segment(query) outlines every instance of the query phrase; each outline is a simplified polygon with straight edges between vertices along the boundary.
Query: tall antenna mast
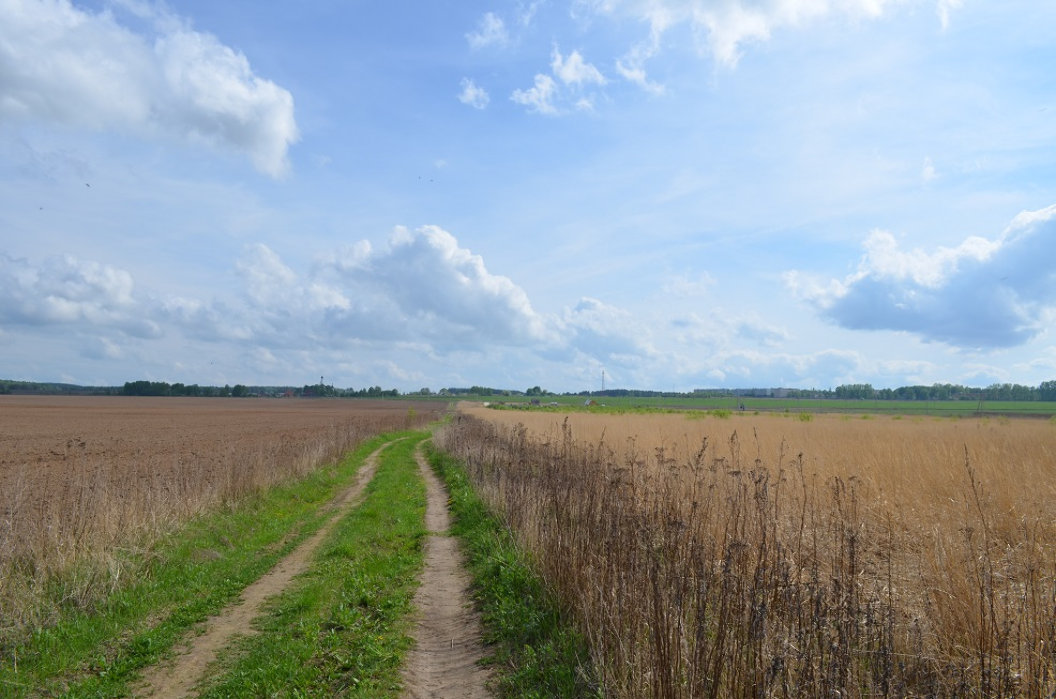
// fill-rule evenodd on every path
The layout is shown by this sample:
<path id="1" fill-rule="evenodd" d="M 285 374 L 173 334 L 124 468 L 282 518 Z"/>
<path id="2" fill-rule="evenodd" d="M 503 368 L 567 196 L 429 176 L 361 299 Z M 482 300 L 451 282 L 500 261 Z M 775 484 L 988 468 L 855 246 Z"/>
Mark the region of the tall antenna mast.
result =
<path id="1" fill-rule="evenodd" d="M 603 368 L 602 370 L 602 376 L 601 389 L 603 393 L 605 389 L 605 372 Z"/>

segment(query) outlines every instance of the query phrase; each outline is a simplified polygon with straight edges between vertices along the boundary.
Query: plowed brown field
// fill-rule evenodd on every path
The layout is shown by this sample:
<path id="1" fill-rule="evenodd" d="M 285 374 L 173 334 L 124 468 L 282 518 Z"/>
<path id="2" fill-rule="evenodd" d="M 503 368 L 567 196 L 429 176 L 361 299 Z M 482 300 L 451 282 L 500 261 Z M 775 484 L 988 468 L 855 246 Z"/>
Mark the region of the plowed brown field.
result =
<path id="1" fill-rule="evenodd" d="M 16 589 L 83 562 L 105 560 L 114 547 L 133 546 L 218 503 L 231 502 L 258 489 L 302 475 L 348 451 L 365 439 L 385 431 L 415 427 L 437 418 L 447 406 L 443 403 L 353 400 L 0 396 L 0 618 L 12 619 L 26 603 L 26 590 Z"/>
<path id="2" fill-rule="evenodd" d="M 4 490 L 19 469 L 27 466 L 38 475 L 42 471 L 63 475 L 68 464 L 87 461 L 97 468 L 130 467 L 146 459 L 156 463 L 190 458 L 221 465 L 225 453 L 280 439 L 280 443 L 309 442 L 351 422 L 370 423 L 405 419 L 410 406 L 420 413 L 444 409 L 444 404 L 357 400 L 353 401 L 284 399 L 163 398 L 74 396 L 62 397 L 25 396 L 0 396 L 0 490 Z"/>

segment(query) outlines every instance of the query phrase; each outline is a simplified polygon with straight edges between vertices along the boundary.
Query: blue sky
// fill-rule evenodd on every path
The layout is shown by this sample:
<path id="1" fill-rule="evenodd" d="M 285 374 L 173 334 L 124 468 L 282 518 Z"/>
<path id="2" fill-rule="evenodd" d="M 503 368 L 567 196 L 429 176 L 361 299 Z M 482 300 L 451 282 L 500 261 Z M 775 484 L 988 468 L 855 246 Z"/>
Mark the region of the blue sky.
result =
<path id="1" fill-rule="evenodd" d="M 1056 5 L 1029 0 L 614 0 L 363 3 L 307 0 L 299 3 L 0 0 L 0 378 L 98 384 L 140 379 L 205 383 L 379 385 L 407 390 L 476 384 L 569 391 L 615 386 L 669 390 L 720 387 L 1027 383 L 1056 379 Z"/>

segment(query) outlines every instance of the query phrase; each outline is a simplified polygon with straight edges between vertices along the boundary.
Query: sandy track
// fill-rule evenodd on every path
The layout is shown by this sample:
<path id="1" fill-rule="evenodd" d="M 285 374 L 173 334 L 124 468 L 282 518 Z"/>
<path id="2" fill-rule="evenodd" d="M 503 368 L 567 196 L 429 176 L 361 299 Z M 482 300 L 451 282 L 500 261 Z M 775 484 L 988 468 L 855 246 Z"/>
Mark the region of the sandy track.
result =
<path id="1" fill-rule="evenodd" d="M 470 578 L 464 567 L 464 560 L 456 539 L 449 535 L 450 518 L 447 506 L 447 493 L 418 449 L 416 459 L 426 484 L 427 494 L 426 527 L 430 532 L 425 549 L 425 563 L 420 586 L 414 600 L 417 619 L 413 637 L 416 645 L 408 654 L 403 674 L 405 689 L 404 696 L 416 699 L 430 697 L 471 699 L 491 697 L 486 685 L 491 673 L 478 664 L 483 656 L 479 618 L 473 609 L 469 593 Z"/>
<path id="2" fill-rule="evenodd" d="M 189 647 L 172 661 L 149 668 L 136 692 L 137 696 L 165 699 L 188 696 L 222 648 L 236 635 L 247 635 L 254 632 L 250 622 L 258 615 L 265 600 L 284 591 L 295 576 L 307 570 L 313 555 L 323 540 L 344 513 L 356 503 L 375 473 L 379 454 L 394 442 L 388 442 L 370 454 L 356 476 L 354 483 L 326 506 L 334 512 L 318 531 L 275 565 L 269 572 L 245 588 L 239 602 L 227 608 L 217 616 L 207 621 L 204 633 L 191 640 Z"/>

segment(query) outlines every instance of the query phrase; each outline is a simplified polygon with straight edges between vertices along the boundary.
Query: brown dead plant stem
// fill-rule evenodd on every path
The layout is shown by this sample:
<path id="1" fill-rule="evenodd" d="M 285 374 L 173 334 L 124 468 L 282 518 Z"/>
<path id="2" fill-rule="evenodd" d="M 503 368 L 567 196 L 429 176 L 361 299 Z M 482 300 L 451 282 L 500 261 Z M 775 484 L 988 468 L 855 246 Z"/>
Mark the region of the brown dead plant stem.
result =
<path id="1" fill-rule="evenodd" d="M 955 496 L 928 509 L 929 496 L 910 502 L 894 501 L 882 478 L 816 473 L 808 457 L 781 443 L 774 454 L 762 450 L 756 430 L 747 449 L 735 427 L 720 439 L 703 436 L 695 446 L 666 444 L 654 435 L 631 436 L 625 444 L 608 445 L 604 434 L 587 443 L 575 439 L 569 418 L 555 431 L 541 432 L 464 415 L 436 435 L 438 445 L 464 460 L 479 491 L 504 516 L 588 641 L 608 695 L 618 697 L 755 697 L 1052 696 L 1056 689 L 1056 537 L 1050 512 L 1008 514 L 975 473 L 968 453 L 962 457 Z"/>

